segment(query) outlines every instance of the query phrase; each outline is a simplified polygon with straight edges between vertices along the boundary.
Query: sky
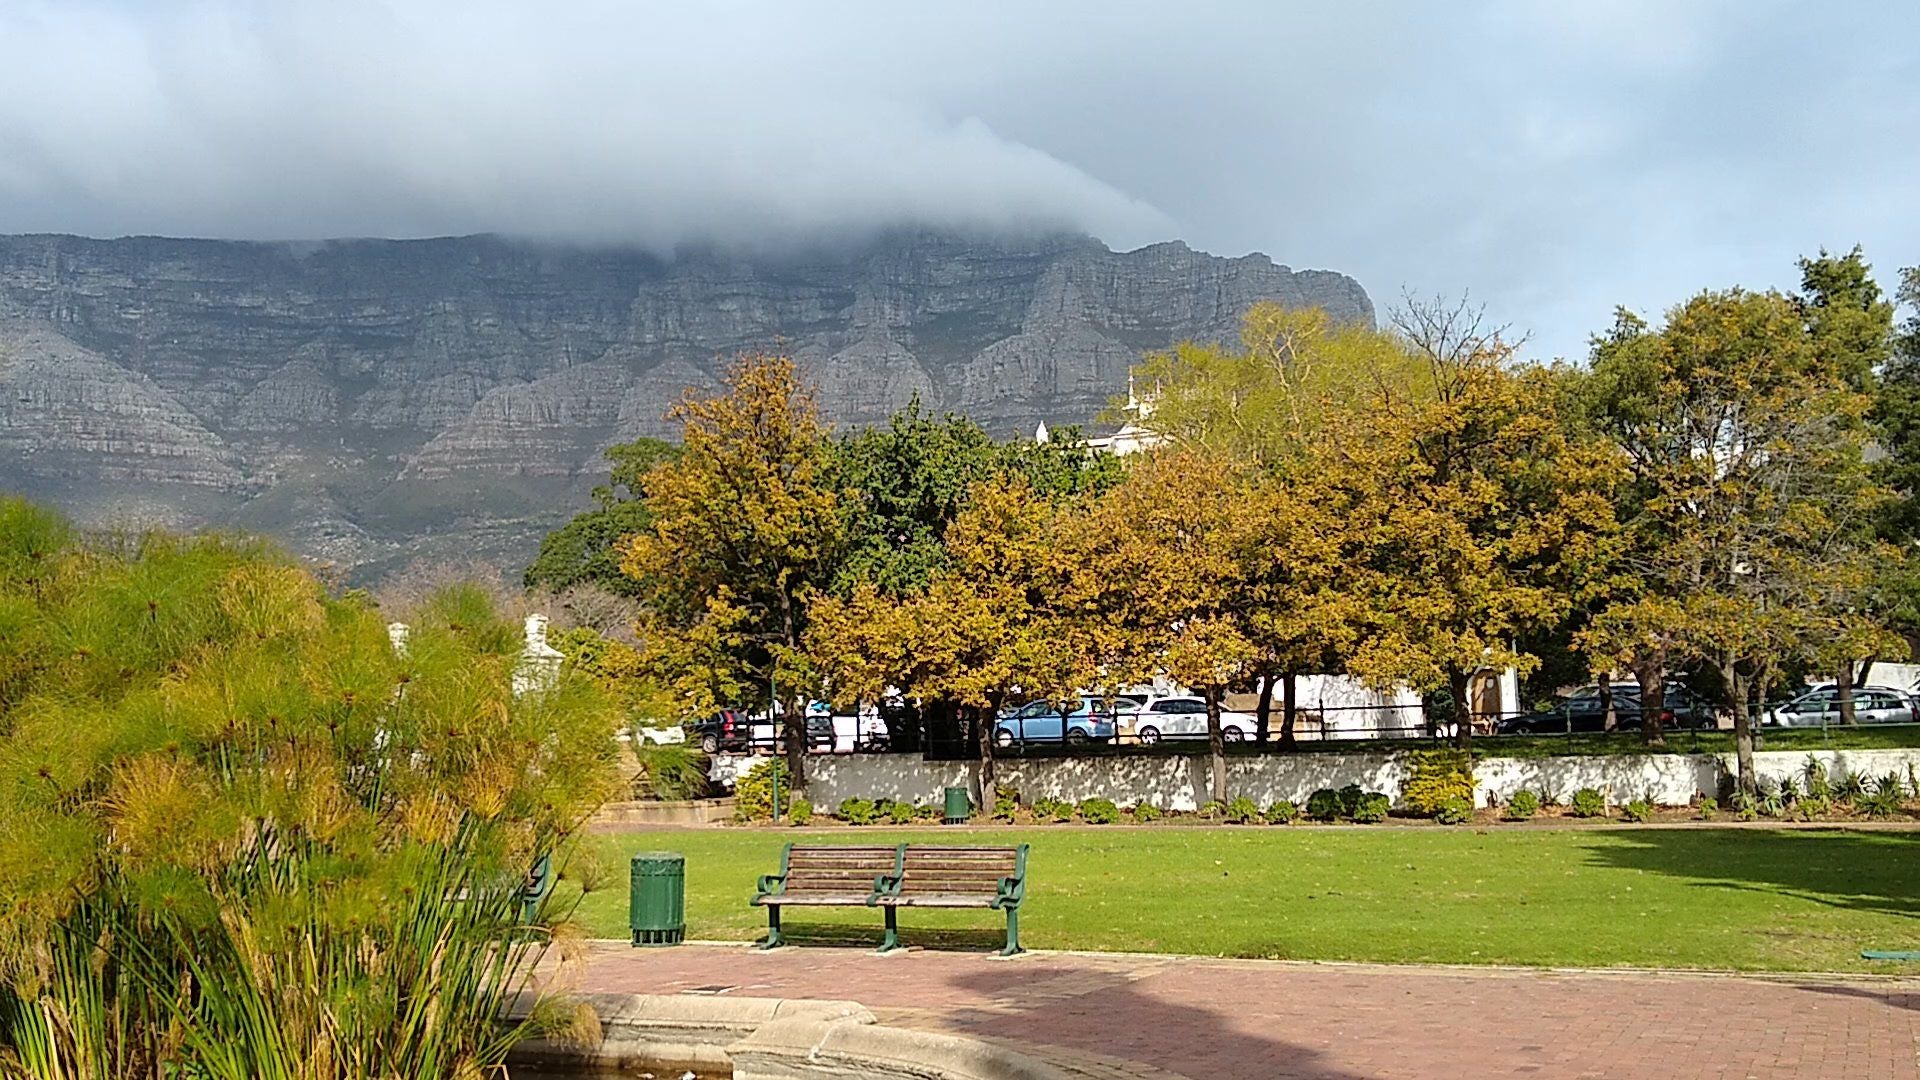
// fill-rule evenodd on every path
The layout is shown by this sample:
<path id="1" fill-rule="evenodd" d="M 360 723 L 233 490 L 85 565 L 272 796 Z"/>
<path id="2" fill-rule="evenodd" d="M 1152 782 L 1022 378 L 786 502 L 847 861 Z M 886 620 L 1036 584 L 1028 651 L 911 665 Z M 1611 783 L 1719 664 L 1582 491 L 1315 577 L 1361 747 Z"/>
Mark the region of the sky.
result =
<path id="1" fill-rule="evenodd" d="M 1295 268 L 1330 268 L 1356 276 L 1384 310 L 1405 294 L 1472 297 L 1541 359 L 1582 356 L 1617 304 L 1654 315 L 1703 287 L 1792 288 L 1797 256 L 1862 244 L 1884 285 L 1920 255 L 1920 3 L 1858 0 L 1459 0 L 1284 3 L 1272 0 L 936 3 L 725 0 L 696 5 L 597 0 L 367 2 L 363 0 L 0 0 L 0 231 L 283 239 L 490 232 L 664 250 L 688 240 L 771 246 L 904 225 L 993 230 L 1078 229 L 1123 249 L 1172 238 L 1224 256 L 1259 251 Z"/>

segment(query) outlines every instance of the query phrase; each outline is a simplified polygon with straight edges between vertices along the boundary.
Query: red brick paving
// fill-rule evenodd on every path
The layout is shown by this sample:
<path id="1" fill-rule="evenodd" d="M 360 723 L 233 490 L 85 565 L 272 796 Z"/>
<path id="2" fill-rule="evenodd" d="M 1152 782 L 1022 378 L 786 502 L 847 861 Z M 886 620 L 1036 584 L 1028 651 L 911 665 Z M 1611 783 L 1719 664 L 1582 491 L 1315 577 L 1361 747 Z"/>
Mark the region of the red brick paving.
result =
<path id="1" fill-rule="evenodd" d="M 722 945 L 639 950 L 611 943 L 595 944 L 581 989 L 665 994 L 708 984 L 733 984 L 736 996 L 857 999 L 890 1023 L 950 1030 L 1061 1052 L 1069 1060 L 1125 1059 L 1143 1076 L 1173 1074 L 1197 1080 L 1349 1080 L 1357 1078 L 1497 1077 L 1743 1080 L 1747 1078 L 1920 1078 L 1920 983 L 1851 981 L 1840 977 L 1768 978 L 1320 965 L 1162 957 L 1035 953 L 1004 962 L 965 952 L 915 951 L 887 956 L 856 949 L 801 947 L 763 953 Z"/>

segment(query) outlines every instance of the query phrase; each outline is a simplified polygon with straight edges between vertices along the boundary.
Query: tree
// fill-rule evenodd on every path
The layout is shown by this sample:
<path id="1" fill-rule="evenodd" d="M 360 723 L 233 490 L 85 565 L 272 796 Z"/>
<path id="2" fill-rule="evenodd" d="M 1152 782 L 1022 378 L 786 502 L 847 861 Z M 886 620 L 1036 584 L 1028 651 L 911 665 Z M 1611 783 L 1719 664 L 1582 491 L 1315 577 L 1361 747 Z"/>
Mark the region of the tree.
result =
<path id="1" fill-rule="evenodd" d="M 945 557 L 920 592 L 891 596 L 869 581 L 859 584 L 848 597 L 822 596 L 814 601 L 810 645 L 829 684 L 842 694 L 877 698 L 890 686 L 919 698 L 955 700 L 972 714 L 980 762 L 980 798 L 991 800 L 995 783 L 994 740 L 998 713 L 1017 696 L 1060 699 L 1093 677 L 1092 653 L 1085 640 L 1086 623 L 1067 601 L 1071 561 L 1062 557 L 1063 516 L 1021 476 L 1002 476 L 977 484 L 945 535 Z"/>
<path id="2" fill-rule="evenodd" d="M 1813 362 L 1857 393 L 1872 395 L 1878 371 L 1891 356 L 1893 337 L 1893 305 L 1885 300 L 1858 245 L 1845 256 L 1831 256 L 1823 249 L 1816 258 L 1799 260 L 1803 287 L 1795 299 L 1811 341 Z M 1854 662 L 1863 654 L 1849 651 L 1858 635 L 1836 634 L 1834 659 L 1838 708 L 1844 724 L 1856 723 L 1852 691 Z M 1853 544 L 1872 544 L 1876 520 L 1855 519 Z M 1863 592 L 1834 599 L 1834 606 L 1844 610 L 1861 608 L 1869 599 Z M 1865 417 L 1853 417 L 1852 423 L 1865 423 Z"/>
<path id="3" fill-rule="evenodd" d="M 804 648 L 810 600 L 831 582 L 842 546 L 843 524 L 838 497 L 828 483 L 829 444 L 811 395 L 799 384 L 792 361 L 782 357 L 744 357 L 729 368 L 719 393 L 704 396 L 692 390 L 669 414 L 683 429 L 681 454 L 650 469 L 641 480 L 651 526 L 626 540 L 621 564 L 644 608 L 637 630 L 648 669 L 691 706 L 702 710 L 742 697 L 784 707 L 783 739 L 795 786 L 805 785 L 805 705 L 818 681 Z"/>
<path id="4" fill-rule="evenodd" d="M 1821 362 L 1799 308 L 1785 296 L 1735 291 L 1703 293 L 1671 311 L 1658 332 L 1626 312 L 1595 346 L 1593 398 L 1596 417 L 1625 455 L 1632 476 L 1625 559 L 1635 587 L 1601 615 L 1589 640 L 1601 654 L 1645 658 L 1649 665 L 1682 658 L 1706 664 L 1720 682 L 1724 704 L 1734 713 L 1740 784 L 1754 791 L 1752 709 L 1793 658 L 1811 659 L 1830 642 L 1841 623 L 1834 598 L 1857 595 L 1870 579 L 1874 554 L 1858 545 L 1856 523 L 1874 514 L 1884 494 L 1872 483 L 1863 458 L 1866 396 L 1850 383 L 1844 366 Z M 1642 691 L 1649 717 L 1658 716 L 1657 686 Z"/>
<path id="5" fill-rule="evenodd" d="M 1609 460 L 1567 439 L 1558 422 L 1553 379 L 1545 371 L 1509 371 L 1514 349 L 1465 305 L 1411 304 L 1396 315 L 1396 327 L 1425 370 L 1410 392 L 1383 385 L 1362 407 L 1342 416 L 1326 473 L 1349 492 L 1350 529 L 1366 539 L 1355 556 L 1372 619 L 1350 662 L 1355 673 L 1376 682 L 1402 681 L 1422 690 L 1447 690 L 1462 747 L 1471 736 L 1468 680 L 1481 667 L 1530 669 L 1536 659 L 1517 650 L 1516 638 L 1561 618 L 1594 571 L 1612 527 Z"/>
<path id="6" fill-rule="evenodd" d="M 569 522 L 543 538 L 539 554 L 522 575 L 525 587 L 560 592 L 586 583 L 631 596 L 638 585 L 620 571 L 622 540 L 646 530 L 651 518 L 641 494 L 643 478 L 654 466 L 672 460 L 679 448 L 658 439 L 644 438 L 607 448 L 605 456 L 612 466 L 608 482 L 593 488 L 594 508 L 575 515 Z"/>
<path id="7" fill-rule="evenodd" d="M 1073 601 L 1101 636 L 1095 647 L 1108 680 L 1139 681 L 1158 670 L 1199 691 L 1207 701 L 1212 798 L 1223 803 L 1228 795 L 1221 699 L 1229 686 L 1248 679 L 1259 656 L 1252 620 L 1258 602 L 1250 584 L 1261 555 L 1257 549 L 1251 472 L 1225 457 L 1195 449 L 1174 448 L 1154 453 L 1131 469 L 1127 479 L 1093 503 L 1068 541 L 1073 567 Z"/>
<path id="8" fill-rule="evenodd" d="M 1260 301 L 1246 311 L 1239 347 L 1188 342 L 1147 356 L 1131 377 L 1146 397 L 1137 422 L 1172 445 L 1243 464 L 1277 484 L 1257 484 L 1247 497 L 1280 501 L 1266 516 L 1274 530 L 1265 540 L 1273 554 L 1255 576 L 1265 598 L 1253 619 L 1259 643 L 1254 668 L 1260 688 L 1258 739 L 1267 740 L 1274 685 L 1282 688 L 1282 742 L 1291 745 L 1297 711 L 1295 688 L 1298 675 L 1339 669 L 1355 640 L 1353 592 L 1333 585 L 1325 555 L 1339 550 L 1338 493 L 1318 483 L 1320 445 L 1331 423 L 1366 400 L 1413 395 L 1424 367 L 1396 336 L 1363 323 L 1337 322 L 1321 308 L 1297 309 Z"/>

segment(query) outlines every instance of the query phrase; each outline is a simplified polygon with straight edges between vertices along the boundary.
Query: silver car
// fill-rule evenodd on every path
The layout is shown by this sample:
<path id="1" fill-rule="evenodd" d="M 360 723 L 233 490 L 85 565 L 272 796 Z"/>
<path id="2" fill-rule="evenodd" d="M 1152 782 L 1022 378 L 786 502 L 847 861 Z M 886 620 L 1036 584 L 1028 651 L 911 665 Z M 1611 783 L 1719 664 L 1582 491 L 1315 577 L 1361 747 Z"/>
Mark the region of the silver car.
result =
<path id="1" fill-rule="evenodd" d="M 1818 727 L 1842 724 L 1837 693 L 1833 686 L 1827 685 L 1810 690 L 1769 711 L 1769 723 L 1787 727 Z M 1853 689 L 1855 715 L 1858 723 L 1920 723 L 1920 707 L 1910 693 L 1889 687 L 1870 686 Z"/>

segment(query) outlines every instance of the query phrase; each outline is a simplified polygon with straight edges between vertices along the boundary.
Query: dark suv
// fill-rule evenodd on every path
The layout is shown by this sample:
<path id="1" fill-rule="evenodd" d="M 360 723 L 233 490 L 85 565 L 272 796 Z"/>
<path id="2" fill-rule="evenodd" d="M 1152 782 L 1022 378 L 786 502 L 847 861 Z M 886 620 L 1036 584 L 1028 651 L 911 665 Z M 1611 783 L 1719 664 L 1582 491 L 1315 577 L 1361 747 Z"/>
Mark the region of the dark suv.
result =
<path id="1" fill-rule="evenodd" d="M 744 711 L 727 709 L 718 711 L 704 718 L 684 722 L 682 726 L 688 740 L 697 743 L 702 752 L 710 755 L 726 751 L 744 750 L 752 745 L 752 722 Z"/>

